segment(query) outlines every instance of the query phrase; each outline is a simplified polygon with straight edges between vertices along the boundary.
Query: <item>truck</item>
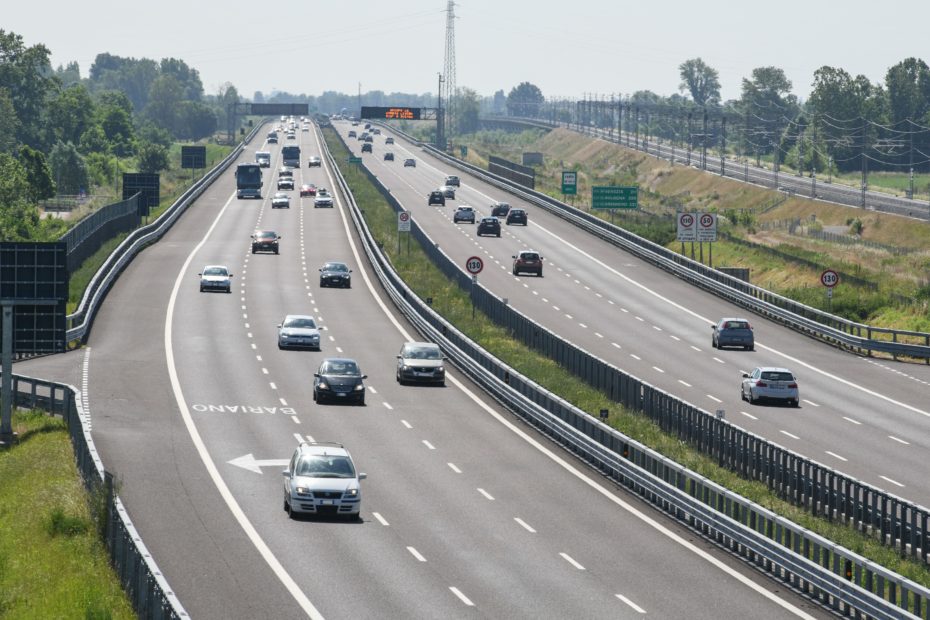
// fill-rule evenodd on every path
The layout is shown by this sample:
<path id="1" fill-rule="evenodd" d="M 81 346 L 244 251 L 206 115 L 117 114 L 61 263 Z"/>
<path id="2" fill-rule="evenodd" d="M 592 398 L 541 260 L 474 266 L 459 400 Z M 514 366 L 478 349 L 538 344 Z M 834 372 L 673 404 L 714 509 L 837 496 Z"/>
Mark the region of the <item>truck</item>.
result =
<path id="1" fill-rule="evenodd" d="M 300 167 L 300 146 L 289 145 L 284 147 L 281 149 L 283 165 L 296 169 Z"/>
<path id="2" fill-rule="evenodd" d="M 263 184 L 261 168 L 258 163 L 241 163 L 237 165 L 235 172 L 237 191 L 237 199 L 250 198 L 262 199 L 261 189 Z"/>
<path id="3" fill-rule="evenodd" d="M 255 155 L 255 162 L 262 168 L 266 168 L 270 167 L 271 159 L 271 153 L 268 151 L 257 151 Z"/>

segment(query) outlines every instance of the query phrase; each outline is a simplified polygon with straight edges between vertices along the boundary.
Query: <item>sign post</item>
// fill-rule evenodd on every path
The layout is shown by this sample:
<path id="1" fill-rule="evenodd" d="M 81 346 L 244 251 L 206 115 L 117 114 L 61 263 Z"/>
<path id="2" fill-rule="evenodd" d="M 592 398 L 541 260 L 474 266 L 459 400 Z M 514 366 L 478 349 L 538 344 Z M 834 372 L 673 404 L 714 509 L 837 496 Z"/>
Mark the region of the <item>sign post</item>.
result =
<path id="1" fill-rule="evenodd" d="M 561 192 L 564 196 L 575 196 L 577 193 L 577 172 L 573 171 L 562 171 Z"/>
<path id="2" fill-rule="evenodd" d="M 409 235 L 411 228 L 410 212 L 406 211 L 398 212 L 398 233 L 404 232 L 408 233 L 407 239 L 408 239 L 407 245 L 408 253 L 409 255 Z M 400 234 L 398 234 L 398 240 L 397 251 L 400 255 Z"/>
<path id="3" fill-rule="evenodd" d="M 475 319 L 476 315 L 475 296 L 474 292 L 478 281 L 478 275 L 483 269 L 483 260 L 477 256 L 471 256 L 465 262 L 466 269 L 472 276 L 472 287 L 470 296 L 472 301 L 472 319 Z"/>
<path id="4" fill-rule="evenodd" d="M 820 283 L 824 286 L 828 305 L 828 312 L 832 313 L 832 305 L 833 289 L 839 282 L 839 276 L 837 272 L 831 269 L 825 269 L 820 276 Z"/>
<path id="5" fill-rule="evenodd" d="M 714 213 L 701 213 L 697 219 L 697 239 L 700 243 L 701 262 L 703 263 L 703 242 L 707 241 L 709 244 L 709 265 L 712 269 L 713 263 L 712 252 L 713 242 L 716 241 L 717 231 L 717 215 Z"/>

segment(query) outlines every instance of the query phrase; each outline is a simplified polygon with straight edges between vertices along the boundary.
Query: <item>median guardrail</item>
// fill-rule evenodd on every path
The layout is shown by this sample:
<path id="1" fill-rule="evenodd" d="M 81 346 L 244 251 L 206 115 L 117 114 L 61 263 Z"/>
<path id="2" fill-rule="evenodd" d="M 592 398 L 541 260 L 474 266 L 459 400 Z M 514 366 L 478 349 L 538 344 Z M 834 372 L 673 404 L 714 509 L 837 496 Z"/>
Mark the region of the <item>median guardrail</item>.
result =
<path id="1" fill-rule="evenodd" d="M 402 281 L 364 224 L 363 217 L 344 178 L 337 172 L 336 179 L 376 274 L 397 307 L 425 337 L 437 342 L 455 365 L 502 404 L 633 493 L 754 566 L 838 612 L 878 618 L 928 617 L 929 590 L 757 505 L 644 446 L 580 410 L 490 355 L 439 315 Z M 663 415 L 663 428 L 684 428 L 723 455 L 725 449 L 738 456 L 747 472 L 767 472 L 783 496 L 798 494 L 811 479 L 798 474 L 811 471 L 812 462 L 751 434 L 737 435 L 737 428 L 630 376 L 616 384 L 612 394 L 628 405 L 637 403 Z M 854 503 L 851 493 L 843 498 L 855 514 L 871 519 L 870 528 L 880 524 L 882 535 L 903 535 L 907 551 L 925 558 L 929 544 L 927 513 L 922 516 L 923 537 L 918 537 L 917 514 L 909 513 L 907 522 L 895 521 L 901 529 L 889 530 L 883 520 L 891 513 L 876 510 L 886 507 L 887 494 L 870 504 Z M 823 472 L 832 485 L 819 487 L 813 506 L 839 518 L 844 511 L 835 489 L 856 482 L 833 471 Z M 471 286 L 470 278 L 412 221 L 412 234 L 448 276 Z M 369 170 L 363 168 L 396 211 L 403 207 Z M 590 366 L 595 358 L 577 353 L 577 363 Z M 325 154 L 332 167 L 339 170 L 323 140 Z M 486 290 L 475 296 L 497 299 Z M 764 462 L 759 458 L 767 452 L 774 458 Z M 500 299 L 498 309 L 508 309 Z M 606 365 L 596 371 L 606 375 Z M 539 325 L 536 332 L 547 332 Z"/>
<path id="2" fill-rule="evenodd" d="M 864 353 L 881 352 L 897 357 L 910 357 L 923 359 L 930 365 L 930 333 L 877 327 L 851 321 L 813 308 L 721 272 L 634 234 L 597 217 L 542 193 L 527 189 L 473 165 L 452 157 L 430 145 L 422 143 L 391 125 L 391 130 L 403 135 L 443 161 L 480 179 L 546 210 L 596 236 L 694 285 L 755 313 L 805 334 L 848 349 Z"/>

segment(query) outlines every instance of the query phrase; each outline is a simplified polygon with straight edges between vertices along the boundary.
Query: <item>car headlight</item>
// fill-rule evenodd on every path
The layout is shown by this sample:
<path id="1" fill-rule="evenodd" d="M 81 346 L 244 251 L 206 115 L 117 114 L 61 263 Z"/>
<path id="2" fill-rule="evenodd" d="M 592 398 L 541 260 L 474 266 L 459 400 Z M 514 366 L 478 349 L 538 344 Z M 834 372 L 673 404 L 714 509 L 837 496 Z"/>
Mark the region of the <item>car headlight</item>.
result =
<path id="1" fill-rule="evenodd" d="M 355 488 L 350 488 L 352 489 L 347 489 L 344 494 L 347 497 L 357 497 L 359 493 L 359 489 Z"/>
<path id="2" fill-rule="evenodd" d="M 444 372 L 444 367 L 442 366 L 440 366 L 436 368 L 437 372 Z"/>
<path id="3" fill-rule="evenodd" d="M 403 364 L 401 370 L 405 371 L 409 371 L 411 367 L 405 364 Z"/>
<path id="4" fill-rule="evenodd" d="M 311 493 L 312 492 L 308 489 L 310 488 L 298 486 L 296 489 L 296 493 L 299 495 L 310 495 Z"/>
<path id="5" fill-rule="evenodd" d="M 320 389 L 326 390 L 330 388 L 329 387 L 327 383 L 325 382 L 320 382 L 318 386 L 319 390 Z"/>
<path id="6" fill-rule="evenodd" d="M 365 389 L 363 384 L 359 383 L 354 387 L 354 391 L 361 391 Z"/>

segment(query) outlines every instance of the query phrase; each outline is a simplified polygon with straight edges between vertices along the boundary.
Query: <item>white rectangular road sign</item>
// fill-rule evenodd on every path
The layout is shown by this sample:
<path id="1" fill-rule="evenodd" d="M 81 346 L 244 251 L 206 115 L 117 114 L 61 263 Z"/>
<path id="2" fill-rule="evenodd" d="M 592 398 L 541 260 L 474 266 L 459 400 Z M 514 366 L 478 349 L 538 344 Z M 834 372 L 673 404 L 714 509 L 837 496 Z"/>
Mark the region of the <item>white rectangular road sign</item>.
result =
<path id="1" fill-rule="evenodd" d="M 697 241 L 696 233 L 697 219 L 696 214 L 679 212 L 677 215 L 677 240 L 681 242 Z"/>
<path id="2" fill-rule="evenodd" d="M 712 242 L 716 241 L 717 231 L 717 214 L 713 213 L 700 213 L 697 218 L 697 241 L 702 242 Z"/>
<path id="3" fill-rule="evenodd" d="M 398 232 L 410 232 L 411 226 L 410 213 L 406 211 L 402 211 L 398 213 Z"/>

